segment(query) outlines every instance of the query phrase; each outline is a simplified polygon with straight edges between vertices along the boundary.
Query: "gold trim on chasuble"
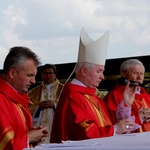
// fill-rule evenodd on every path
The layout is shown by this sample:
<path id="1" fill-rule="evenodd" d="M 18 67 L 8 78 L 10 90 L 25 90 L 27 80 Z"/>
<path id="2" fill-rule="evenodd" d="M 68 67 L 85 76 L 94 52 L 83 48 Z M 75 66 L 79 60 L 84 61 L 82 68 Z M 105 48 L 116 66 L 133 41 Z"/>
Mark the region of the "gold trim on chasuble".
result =
<path id="1" fill-rule="evenodd" d="M 1 136 L 4 138 L 0 140 L 0 149 L 4 149 L 9 142 L 11 141 L 12 143 L 11 139 L 12 140 L 14 136 L 14 130 L 13 132 L 11 127 L 6 127 L 8 128 L 5 128 L 3 132 L 2 131 Z"/>
<path id="2" fill-rule="evenodd" d="M 23 106 L 20 104 L 16 104 L 18 105 L 15 105 L 17 110 L 18 110 L 19 113 L 21 117 L 23 124 L 25 132 L 26 131 L 28 131 L 29 130 L 27 126 L 26 119 L 23 112 L 22 111 L 21 107 Z"/>
<path id="3" fill-rule="evenodd" d="M 106 125 L 106 121 L 103 113 L 100 109 L 101 109 L 99 105 L 99 103 L 97 100 L 97 104 L 95 103 L 93 97 L 90 97 L 90 96 L 86 94 L 84 95 L 86 99 L 89 104 L 89 105 L 93 111 L 93 112 L 98 119 L 100 121 L 98 122 L 100 127 L 104 127 Z M 110 122 L 110 121 L 111 120 L 107 121 Z"/>
<path id="4" fill-rule="evenodd" d="M 11 142 L 9 141 L 14 142 L 12 141 L 11 141 L 14 137 L 14 132 L 11 127 L 9 127 L 5 128 L 6 129 L 2 132 L 4 133 L 1 133 L 1 134 L 3 138 L 4 139 L 0 139 L 0 149 L 4 149 L 5 147 L 8 143 L 9 142 Z M 21 117 L 20 117 L 22 120 L 25 132 L 26 131 L 28 131 L 28 129 L 26 125 L 26 120 L 21 108 L 22 106 L 19 104 L 15 105 L 15 106 L 19 113 Z"/>
<path id="5" fill-rule="evenodd" d="M 142 98 L 143 105 L 145 108 L 149 108 L 148 107 L 144 99 L 145 98 Z M 139 132 L 143 132 L 142 125 L 139 129 Z"/>

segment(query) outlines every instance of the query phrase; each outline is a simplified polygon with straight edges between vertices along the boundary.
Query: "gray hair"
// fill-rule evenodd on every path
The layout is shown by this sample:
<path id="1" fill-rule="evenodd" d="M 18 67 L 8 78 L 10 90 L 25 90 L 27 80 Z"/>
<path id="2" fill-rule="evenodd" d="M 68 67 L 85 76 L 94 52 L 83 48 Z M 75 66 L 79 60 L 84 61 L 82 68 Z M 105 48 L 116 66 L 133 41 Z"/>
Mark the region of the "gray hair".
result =
<path id="1" fill-rule="evenodd" d="M 136 65 L 142 65 L 144 67 L 144 71 L 145 71 L 145 67 L 144 66 L 142 62 L 137 59 L 129 59 L 125 61 L 121 64 L 120 69 L 120 74 L 124 73 L 122 72 L 127 72 L 130 68 Z"/>
<path id="2" fill-rule="evenodd" d="M 26 47 L 17 46 L 19 47 L 12 47 L 9 52 L 5 59 L 3 67 L 3 73 L 7 73 L 10 69 L 10 68 L 19 69 L 20 66 L 23 65 L 23 64 L 26 60 L 31 59 L 33 60 L 36 66 L 37 66 L 41 63 L 39 57 L 33 52 L 28 48 Z"/>
<path id="3" fill-rule="evenodd" d="M 75 68 L 75 73 L 77 73 L 80 69 L 83 65 L 84 66 L 89 70 L 96 64 L 94 64 L 86 62 L 77 62 Z"/>

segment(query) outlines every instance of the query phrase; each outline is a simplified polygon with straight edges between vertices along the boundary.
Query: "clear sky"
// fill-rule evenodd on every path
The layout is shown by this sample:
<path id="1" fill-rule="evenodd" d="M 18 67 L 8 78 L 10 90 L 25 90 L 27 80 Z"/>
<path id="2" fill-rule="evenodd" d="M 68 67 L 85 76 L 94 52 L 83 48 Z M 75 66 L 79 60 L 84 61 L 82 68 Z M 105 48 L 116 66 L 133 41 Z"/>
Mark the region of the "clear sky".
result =
<path id="1" fill-rule="evenodd" d="M 95 40 L 97 40 L 107 30 L 109 30 L 110 36 L 109 44 L 108 48 L 107 59 L 125 57 L 146 55 L 150 55 L 150 0 L 0 0 L 0 68 L 2 68 L 4 59 L 8 52 L 11 47 L 16 46 L 24 46 L 28 47 L 34 51 L 41 59 L 42 64 L 48 63 L 52 63 L 56 64 L 65 63 L 76 62 L 77 58 L 79 42 L 79 37 L 82 27 L 84 27 L 89 36 Z"/>

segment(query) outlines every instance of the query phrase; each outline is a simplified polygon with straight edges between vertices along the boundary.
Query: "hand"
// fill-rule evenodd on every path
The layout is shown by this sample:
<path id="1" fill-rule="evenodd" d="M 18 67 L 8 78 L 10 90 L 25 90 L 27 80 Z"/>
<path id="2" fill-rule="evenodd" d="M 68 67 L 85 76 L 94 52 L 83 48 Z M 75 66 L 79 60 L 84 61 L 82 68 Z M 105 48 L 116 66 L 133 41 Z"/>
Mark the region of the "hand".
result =
<path id="1" fill-rule="evenodd" d="M 47 100 L 47 103 L 49 108 L 53 108 L 54 106 L 54 101 L 50 100 Z"/>
<path id="2" fill-rule="evenodd" d="M 134 100 L 137 88 L 138 87 L 132 86 L 133 87 L 128 86 L 130 85 L 130 82 L 128 82 L 125 87 L 125 89 L 123 93 L 123 99 L 125 104 L 129 107 L 131 107 L 132 104 Z"/>
<path id="3" fill-rule="evenodd" d="M 131 120 L 127 119 L 123 119 L 121 120 L 114 125 L 117 125 L 118 126 L 117 133 L 118 134 L 119 134 L 123 133 L 128 132 L 134 129 L 134 124 Z"/>
<path id="4" fill-rule="evenodd" d="M 54 102 L 51 100 L 44 100 L 46 101 L 42 101 L 39 105 L 40 109 L 43 110 L 48 108 L 52 108 L 54 106 Z"/>
<path id="5" fill-rule="evenodd" d="M 139 115 L 142 120 L 146 122 L 150 121 L 150 108 L 146 108 L 142 107 L 139 109 Z"/>
<path id="6" fill-rule="evenodd" d="M 29 138 L 29 143 L 37 143 L 45 140 L 46 139 L 44 138 L 49 136 L 49 131 L 48 133 L 47 127 L 44 127 L 40 126 L 40 127 L 35 128 L 37 127 L 33 127 L 33 130 L 30 130 L 27 134 Z"/>

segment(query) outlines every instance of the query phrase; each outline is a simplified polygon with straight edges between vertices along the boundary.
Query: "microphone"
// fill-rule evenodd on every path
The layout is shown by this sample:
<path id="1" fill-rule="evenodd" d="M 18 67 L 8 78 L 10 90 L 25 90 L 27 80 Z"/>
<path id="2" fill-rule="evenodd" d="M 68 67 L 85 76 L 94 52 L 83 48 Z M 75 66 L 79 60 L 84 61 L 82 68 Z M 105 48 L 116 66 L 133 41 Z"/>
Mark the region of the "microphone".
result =
<path id="1" fill-rule="evenodd" d="M 144 85 L 140 83 L 140 82 L 128 80 L 128 79 L 122 77 L 118 79 L 118 83 L 121 85 L 125 86 L 128 82 L 130 82 L 130 86 L 142 86 Z"/>

